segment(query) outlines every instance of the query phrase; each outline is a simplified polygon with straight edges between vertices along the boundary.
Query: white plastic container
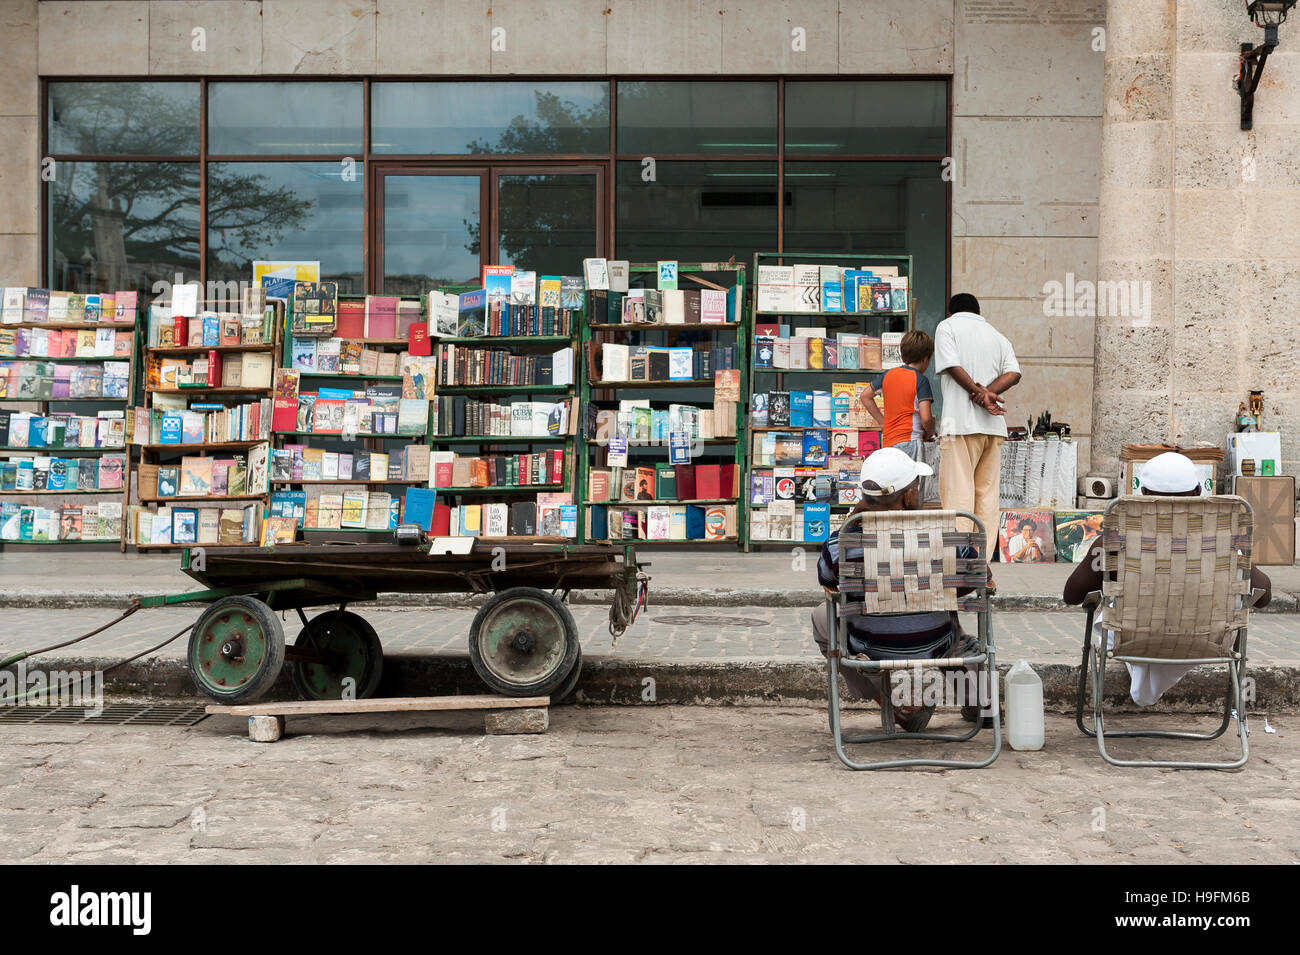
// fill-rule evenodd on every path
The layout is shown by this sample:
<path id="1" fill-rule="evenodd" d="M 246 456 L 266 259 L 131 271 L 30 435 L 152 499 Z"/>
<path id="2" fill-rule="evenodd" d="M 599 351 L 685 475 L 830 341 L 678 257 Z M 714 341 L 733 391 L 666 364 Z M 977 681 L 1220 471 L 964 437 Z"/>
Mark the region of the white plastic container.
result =
<path id="1" fill-rule="evenodd" d="M 1008 672 L 1004 680 L 1006 733 L 1008 743 L 1015 750 L 1040 750 L 1044 744 L 1044 702 L 1042 681 L 1026 661 L 1021 658 Z"/>

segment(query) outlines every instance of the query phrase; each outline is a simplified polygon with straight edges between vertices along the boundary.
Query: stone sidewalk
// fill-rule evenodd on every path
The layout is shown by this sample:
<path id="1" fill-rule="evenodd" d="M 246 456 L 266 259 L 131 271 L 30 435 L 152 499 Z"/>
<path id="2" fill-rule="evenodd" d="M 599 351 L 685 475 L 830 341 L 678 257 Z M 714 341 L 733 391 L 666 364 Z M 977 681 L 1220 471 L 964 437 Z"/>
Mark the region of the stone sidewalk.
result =
<path id="1" fill-rule="evenodd" d="M 706 550 L 655 550 L 649 546 L 637 548 L 639 560 L 650 562 L 650 598 L 660 605 L 754 607 L 813 607 L 824 597 L 815 579 L 817 545 L 797 545 L 788 549 L 747 554 Z M 11 550 L 0 551 L 0 607 L 127 607 L 135 596 L 169 594 L 201 589 L 195 581 L 179 570 L 179 554 L 59 553 Z M 994 564 L 998 592 L 993 601 L 1000 610 L 1065 610 L 1059 596 L 1074 564 Z M 1269 612 L 1296 612 L 1300 583 L 1300 566 L 1264 568 L 1273 582 L 1274 596 Z M 384 595 L 378 601 L 383 605 L 464 606 L 469 602 L 463 595 Z M 575 594 L 574 602 L 609 603 L 603 593 Z"/>
<path id="2" fill-rule="evenodd" d="M 1251 762 L 1240 772 L 1121 770 L 1103 764 L 1094 745 L 1063 718 L 1049 717 L 1044 750 L 1024 753 L 1008 750 L 987 770 L 850 773 L 833 755 L 823 713 L 812 709 L 660 707 L 556 708 L 548 734 L 522 737 L 484 737 L 481 716 L 406 714 L 289 721 L 290 736 L 275 744 L 248 743 L 239 719 L 212 716 L 191 729 L 6 725 L 0 747 L 0 863 L 190 864 L 207 863 L 747 863 L 780 862 L 882 864 L 975 863 L 1295 865 L 1300 859 L 1295 820 L 1299 808 L 1300 738 L 1284 723 L 1277 734 L 1253 733 Z M 983 733 L 965 746 L 914 744 L 969 755 L 992 738 Z M 1174 756 L 1175 746 L 1159 741 L 1143 752 Z M 1221 757 L 1228 743 L 1208 744 Z"/>
<path id="3" fill-rule="evenodd" d="M 608 631 L 606 608 L 575 605 L 572 610 L 583 647 L 584 669 L 576 698 L 585 702 L 637 703 L 648 678 L 660 701 L 681 703 L 818 702 L 825 700 L 824 662 L 812 644 L 809 608 L 662 606 L 653 602 L 615 644 Z M 379 695 L 426 695 L 482 692 L 482 685 L 469 665 L 467 645 L 474 609 L 369 607 L 363 613 L 378 633 L 385 650 L 385 681 Z M 1002 611 L 994 613 L 994 638 L 1002 670 L 1021 658 L 1028 660 L 1044 680 L 1047 704 L 1063 710 L 1075 705 L 1084 616 L 1077 612 Z M 198 619 L 202 605 L 140 611 L 108 631 L 79 644 L 27 660 L 28 670 L 103 669 L 157 645 Z M 1300 615 L 1274 614 L 1252 618 L 1249 643 L 1249 673 L 1256 682 L 1255 712 L 1276 713 L 1300 707 Z M 0 627 L 0 658 L 84 634 L 112 620 L 120 612 L 110 608 L 67 609 L 9 608 Z M 109 691 L 164 697 L 193 697 L 196 693 L 185 666 L 188 634 L 146 658 L 107 675 Z M 1222 706 L 1223 671 L 1202 668 L 1185 678 L 1164 699 L 1172 706 L 1202 710 Z M 1117 680 L 1107 681 L 1111 699 L 1122 704 L 1127 683 L 1116 667 Z M 294 613 L 282 616 L 286 642 L 294 642 L 301 627 Z M 275 691 L 290 697 L 295 693 L 286 676 Z"/>

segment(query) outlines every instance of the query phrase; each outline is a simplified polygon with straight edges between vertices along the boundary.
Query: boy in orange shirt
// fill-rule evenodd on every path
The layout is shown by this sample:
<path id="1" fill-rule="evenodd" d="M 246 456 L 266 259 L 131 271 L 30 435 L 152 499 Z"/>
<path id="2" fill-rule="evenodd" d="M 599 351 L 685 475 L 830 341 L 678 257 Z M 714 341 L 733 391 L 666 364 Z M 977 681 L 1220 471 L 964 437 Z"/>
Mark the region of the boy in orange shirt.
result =
<path id="1" fill-rule="evenodd" d="M 922 461 L 922 441 L 934 440 L 935 424 L 932 412 L 933 392 L 925 373 L 930 365 L 934 349 L 933 339 L 924 331 L 912 330 L 903 335 L 900 348 L 903 365 L 889 370 L 871 381 L 865 408 L 882 428 L 881 447 L 897 447 L 914 460 Z M 922 481 L 922 502 L 931 497 L 933 479 Z M 877 394 L 883 394 L 883 414 L 874 399 Z"/>

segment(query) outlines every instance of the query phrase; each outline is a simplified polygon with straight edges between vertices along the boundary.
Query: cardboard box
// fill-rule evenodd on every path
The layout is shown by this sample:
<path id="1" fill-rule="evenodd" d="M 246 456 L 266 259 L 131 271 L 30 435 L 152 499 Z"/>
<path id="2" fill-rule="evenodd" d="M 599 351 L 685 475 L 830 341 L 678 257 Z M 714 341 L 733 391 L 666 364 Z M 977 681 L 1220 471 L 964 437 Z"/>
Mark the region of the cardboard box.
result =
<path id="1" fill-rule="evenodd" d="M 1135 495 L 1140 493 L 1140 480 L 1141 470 L 1146 462 L 1136 461 L 1130 461 L 1121 463 L 1123 470 L 1120 476 L 1120 494 L 1125 495 Z M 1216 493 L 1217 482 L 1215 465 L 1210 463 L 1195 463 L 1196 472 L 1201 483 L 1202 493 L 1206 495 Z"/>
<path id="2" fill-rule="evenodd" d="M 1254 519 L 1253 563 L 1262 566 L 1290 566 L 1295 562 L 1296 516 L 1296 492 L 1294 476 L 1256 477 L 1240 476 L 1233 479 L 1234 493 L 1246 500 L 1252 507 Z"/>
<path id="3" fill-rule="evenodd" d="M 1254 476 L 1277 475 L 1281 470 L 1281 455 L 1280 432 L 1243 432 L 1229 435 L 1227 441 L 1227 453 L 1226 464 L 1228 476 L 1238 476 L 1242 474 L 1241 462 L 1248 459 L 1255 461 Z"/>

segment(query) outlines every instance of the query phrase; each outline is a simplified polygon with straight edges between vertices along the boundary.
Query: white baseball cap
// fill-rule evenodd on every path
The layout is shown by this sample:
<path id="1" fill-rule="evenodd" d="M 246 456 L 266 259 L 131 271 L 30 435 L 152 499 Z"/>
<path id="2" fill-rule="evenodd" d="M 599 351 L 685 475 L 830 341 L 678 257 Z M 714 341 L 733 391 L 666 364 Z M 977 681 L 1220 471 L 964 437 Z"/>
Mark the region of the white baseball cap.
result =
<path id="1" fill-rule="evenodd" d="M 1196 490 L 1200 487 L 1200 480 L 1194 463 L 1188 457 L 1176 452 L 1165 452 L 1144 463 L 1140 472 L 1140 483 L 1143 488 L 1149 491 L 1164 493 L 1183 493 Z"/>
<path id="2" fill-rule="evenodd" d="M 905 453 L 896 448 L 889 447 L 876 450 L 865 459 L 862 465 L 859 484 L 865 494 L 871 496 L 884 496 L 903 491 L 919 477 L 932 475 L 934 471 L 927 463 L 915 461 Z M 867 490 L 864 485 L 872 481 L 881 490 Z"/>

